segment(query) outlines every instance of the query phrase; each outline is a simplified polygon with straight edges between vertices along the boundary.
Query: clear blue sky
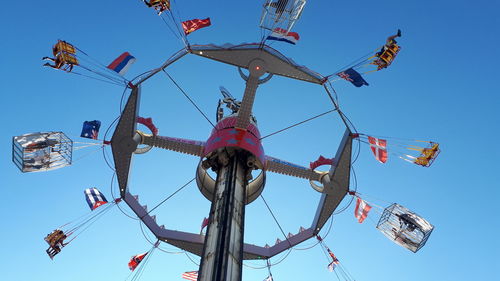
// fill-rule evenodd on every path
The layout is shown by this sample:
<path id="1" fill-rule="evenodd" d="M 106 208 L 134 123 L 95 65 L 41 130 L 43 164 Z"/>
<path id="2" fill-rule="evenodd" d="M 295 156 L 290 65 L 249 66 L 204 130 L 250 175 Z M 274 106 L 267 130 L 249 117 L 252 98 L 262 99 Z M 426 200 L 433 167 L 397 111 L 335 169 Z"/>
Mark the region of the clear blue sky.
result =
<path id="1" fill-rule="evenodd" d="M 431 168 L 422 168 L 394 158 L 384 165 L 376 163 L 367 146 L 362 146 L 360 158 L 354 165 L 359 192 L 390 202 L 398 202 L 428 219 L 436 227 L 426 246 L 415 254 L 394 244 L 375 229 L 376 213 L 361 225 L 354 220 L 353 207 L 334 217 L 332 230 L 325 241 L 357 281 L 475 280 L 498 279 L 499 253 L 497 209 L 500 153 L 497 148 L 500 99 L 496 65 L 500 22 L 498 1 L 363 1 L 311 1 L 307 3 L 302 17 L 294 29 L 302 37 L 296 46 L 279 43 L 271 45 L 296 61 L 324 74 L 329 74 L 382 44 L 386 37 L 400 28 L 404 35 L 399 41 L 403 48 L 393 65 L 385 70 L 364 76 L 371 86 L 356 88 L 343 80 L 335 83 L 342 109 L 360 131 L 370 134 L 433 140 L 441 143 L 442 153 Z M 115 208 L 76 239 L 52 261 L 46 256 L 44 236 L 57 227 L 88 212 L 82 190 L 95 185 L 109 197 L 112 172 L 106 165 L 101 152 L 90 149 L 74 152 L 74 166 L 43 173 L 22 174 L 11 162 L 11 137 L 29 132 L 62 130 L 78 142 L 82 121 L 99 119 L 106 129 L 118 114 L 122 88 L 78 76 L 43 68 L 41 58 L 51 54 L 51 47 L 57 39 L 66 39 L 106 65 L 125 50 L 131 52 L 138 60 L 126 76 L 131 77 L 158 66 L 182 46 L 157 15 L 138 0 L 118 1 L 7 1 L 0 10 L 0 48 L 4 57 L 0 66 L 4 128 L 0 139 L 3 201 L 0 208 L 2 249 L 1 280 L 125 280 L 129 273 L 127 263 L 131 256 L 148 250 L 151 246 L 144 238 L 138 221 L 128 218 Z M 321 86 L 275 77 L 259 88 L 254 111 L 264 135 L 332 108 Z M 177 2 L 182 19 L 211 17 L 213 25 L 188 36 L 192 44 L 258 42 L 262 1 L 182 1 Z M 167 78 L 159 75 L 143 86 L 141 115 L 153 118 L 162 135 L 202 140 L 208 137 L 211 127 Z M 131 193 L 140 194 L 140 202 L 153 206 L 193 177 L 198 159 L 165 151 L 155 150 L 135 158 L 131 182 Z M 333 156 L 343 131 L 338 116 L 332 114 L 264 140 L 266 154 L 304 165 L 322 155 Z M 221 84 L 241 99 L 244 85 L 235 68 L 190 55 L 169 68 L 169 72 L 207 114 L 213 118 Z M 285 231 L 297 233 L 299 226 L 310 226 L 319 197 L 307 182 L 269 173 L 264 195 Z M 194 183 L 155 211 L 159 221 L 171 229 L 198 232 L 202 218 L 208 214 L 209 203 L 199 192 Z M 328 262 L 318 246 L 307 251 L 295 250 L 282 262 L 271 268 L 276 281 L 337 280 L 326 268 Z M 259 198 L 247 207 L 245 242 L 271 245 L 281 233 Z M 171 254 L 155 251 L 141 280 L 181 280 L 180 273 L 198 269 L 184 254 Z M 243 281 L 263 280 L 268 272 L 245 267 Z M 248 262 L 248 266 L 263 266 L 262 262 Z M 178 251 L 171 246 L 161 245 L 168 251 Z M 310 240 L 297 248 L 314 244 Z M 374 201 L 384 206 L 390 203 Z"/>

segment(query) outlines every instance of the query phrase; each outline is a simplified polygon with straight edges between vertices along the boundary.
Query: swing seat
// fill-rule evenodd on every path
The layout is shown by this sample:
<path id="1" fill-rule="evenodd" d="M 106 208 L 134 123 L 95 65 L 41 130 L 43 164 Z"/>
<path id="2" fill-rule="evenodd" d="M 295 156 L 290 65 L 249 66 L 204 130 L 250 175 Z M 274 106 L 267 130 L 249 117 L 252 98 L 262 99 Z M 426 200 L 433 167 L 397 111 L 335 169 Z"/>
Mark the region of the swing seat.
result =
<path id="1" fill-rule="evenodd" d="M 77 59 L 73 55 L 65 53 L 60 53 L 58 56 L 58 57 L 64 65 L 65 64 L 78 65 L 79 63 Z"/>
<path id="2" fill-rule="evenodd" d="M 427 167 L 431 166 L 431 165 L 439 154 L 440 153 L 439 144 L 437 143 L 431 143 L 431 147 L 429 148 L 424 148 L 422 151 L 421 155 L 415 159 L 414 163 L 422 166 Z"/>
<path id="3" fill-rule="evenodd" d="M 377 55 L 378 58 L 374 60 L 373 64 L 378 66 L 377 69 L 378 70 L 385 68 L 386 68 L 393 62 L 400 50 L 400 46 L 399 46 L 395 43 L 393 43 L 388 46 L 386 46 L 381 54 Z"/>
<path id="4" fill-rule="evenodd" d="M 369 63 L 377 66 L 377 70 L 380 70 L 384 68 L 388 67 L 389 64 L 385 61 L 380 58 L 378 58 L 373 61 L 373 62 Z"/>
<path id="5" fill-rule="evenodd" d="M 73 143 L 63 132 L 38 132 L 36 133 L 31 133 L 13 137 L 12 148 L 12 160 L 17 167 L 23 172 L 35 172 L 52 170 L 66 166 L 71 165 Z"/>
<path id="6" fill-rule="evenodd" d="M 56 56 L 59 54 L 63 53 L 74 54 L 76 53 L 76 51 L 73 45 L 64 41 L 59 40 L 53 48 L 53 55 Z"/>
<path id="7" fill-rule="evenodd" d="M 426 220 L 417 214 L 398 204 L 395 203 L 385 209 L 384 210 L 377 225 L 377 229 L 385 235 L 388 239 L 401 246 L 413 252 L 416 252 L 424 246 L 433 230 L 434 227 Z"/>
<path id="8" fill-rule="evenodd" d="M 49 245 L 50 246 L 49 249 L 52 248 L 57 250 L 65 246 L 64 241 L 67 237 L 67 235 L 61 230 L 57 230 L 59 229 L 55 230 L 44 238 L 44 239 Z"/>
<path id="9" fill-rule="evenodd" d="M 150 0 L 150 5 L 157 10 L 161 12 L 165 11 L 166 10 L 170 10 L 170 1 L 168 0 L 152 0 L 151 2 Z"/>

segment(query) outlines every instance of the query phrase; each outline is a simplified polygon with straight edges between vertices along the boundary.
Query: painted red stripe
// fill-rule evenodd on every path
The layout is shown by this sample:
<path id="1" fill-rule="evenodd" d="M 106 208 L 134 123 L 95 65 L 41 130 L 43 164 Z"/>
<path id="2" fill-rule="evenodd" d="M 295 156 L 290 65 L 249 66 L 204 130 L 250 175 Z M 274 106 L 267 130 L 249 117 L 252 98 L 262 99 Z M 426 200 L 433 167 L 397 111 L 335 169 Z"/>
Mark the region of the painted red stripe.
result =
<path id="1" fill-rule="evenodd" d="M 117 58 L 109 65 L 108 64 L 108 68 L 113 69 L 117 67 L 127 56 L 129 56 L 131 55 L 127 52 L 125 52 L 122 54 Z"/>

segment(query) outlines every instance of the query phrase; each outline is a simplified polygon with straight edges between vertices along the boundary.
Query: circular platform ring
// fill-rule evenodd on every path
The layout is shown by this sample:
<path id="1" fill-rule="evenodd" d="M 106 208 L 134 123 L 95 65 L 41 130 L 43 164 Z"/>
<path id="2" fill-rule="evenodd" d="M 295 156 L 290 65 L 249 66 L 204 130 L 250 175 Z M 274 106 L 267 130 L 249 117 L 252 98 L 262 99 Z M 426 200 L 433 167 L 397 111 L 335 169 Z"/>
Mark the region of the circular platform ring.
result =
<path id="1" fill-rule="evenodd" d="M 208 173 L 202 166 L 202 161 L 200 161 L 198 167 L 197 166 L 196 179 L 197 185 L 203 195 L 210 201 L 212 201 L 215 192 L 216 182 Z M 264 171 L 261 171 L 257 177 L 253 180 L 249 182 L 246 191 L 246 200 L 245 204 L 248 204 L 254 201 L 262 192 L 265 185 L 266 176 Z"/>
<path id="2" fill-rule="evenodd" d="M 141 124 L 147 127 L 151 132 L 152 136 L 157 136 L 159 131 L 158 130 L 154 125 L 151 118 L 142 118 L 142 120 L 141 120 L 140 116 L 137 121 L 137 123 Z M 141 147 L 137 146 L 136 151 L 135 149 L 134 154 L 143 154 L 151 150 L 152 146 L 147 145 L 143 147 Z M 146 134 L 141 131 L 138 130 L 135 132 L 141 136 L 141 144 L 143 137 L 148 134 Z"/>
<path id="3" fill-rule="evenodd" d="M 137 146 L 137 147 L 133 153 L 136 154 L 143 154 L 151 150 L 152 148 L 152 146 L 147 145 L 143 147 L 141 147 Z M 136 133 L 137 134 L 141 136 L 141 139 L 145 136 L 149 135 L 144 133 L 144 132 L 137 130 Z M 142 140 L 141 141 L 142 143 Z"/>
<path id="4" fill-rule="evenodd" d="M 309 180 L 311 187 L 315 190 L 320 193 L 323 193 L 324 189 L 324 185 L 320 185 L 316 184 L 314 180 Z M 328 172 L 321 172 L 320 181 L 323 182 L 323 179 L 326 175 L 328 178 Z"/>

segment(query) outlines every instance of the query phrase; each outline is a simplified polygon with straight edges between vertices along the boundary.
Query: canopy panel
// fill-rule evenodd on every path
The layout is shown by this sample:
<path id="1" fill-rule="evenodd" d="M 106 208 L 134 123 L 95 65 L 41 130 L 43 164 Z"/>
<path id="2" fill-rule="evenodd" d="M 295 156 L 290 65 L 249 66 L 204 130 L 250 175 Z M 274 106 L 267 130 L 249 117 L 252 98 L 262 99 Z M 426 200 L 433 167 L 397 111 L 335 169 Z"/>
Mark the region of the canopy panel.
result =
<path id="1" fill-rule="evenodd" d="M 266 71 L 269 73 L 309 82 L 319 84 L 324 84 L 325 77 L 306 67 L 298 64 L 291 59 L 285 56 L 276 50 L 266 45 L 257 43 L 245 43 L 240 45 L 226 44 L 219 46 L 211 44 L 207 45 L 194 45 L 190 47 L 191 53 L 225 63 L 248 69 L 250 62 L 256 59 L 260 59 L 266 63 Z"/>

